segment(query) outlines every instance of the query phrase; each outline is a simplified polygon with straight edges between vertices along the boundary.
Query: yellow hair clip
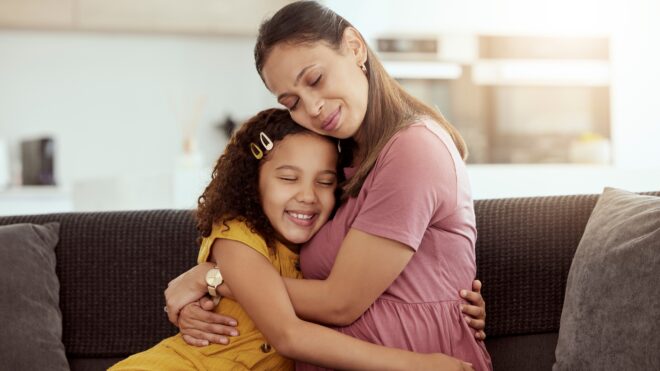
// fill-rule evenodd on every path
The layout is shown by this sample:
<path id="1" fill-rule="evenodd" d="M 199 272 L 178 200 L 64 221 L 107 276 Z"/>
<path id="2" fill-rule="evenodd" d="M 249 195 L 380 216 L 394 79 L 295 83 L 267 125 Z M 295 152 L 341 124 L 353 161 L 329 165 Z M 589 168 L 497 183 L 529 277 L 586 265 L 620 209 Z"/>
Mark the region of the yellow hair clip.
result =
<path id="1" fill-rule="evenodd" d="M 258 160 L 262 158 L 263 157 L 263 153 L 261 149 L 254 143 L 250 143 L 250 149 L 254 157 Z"/>

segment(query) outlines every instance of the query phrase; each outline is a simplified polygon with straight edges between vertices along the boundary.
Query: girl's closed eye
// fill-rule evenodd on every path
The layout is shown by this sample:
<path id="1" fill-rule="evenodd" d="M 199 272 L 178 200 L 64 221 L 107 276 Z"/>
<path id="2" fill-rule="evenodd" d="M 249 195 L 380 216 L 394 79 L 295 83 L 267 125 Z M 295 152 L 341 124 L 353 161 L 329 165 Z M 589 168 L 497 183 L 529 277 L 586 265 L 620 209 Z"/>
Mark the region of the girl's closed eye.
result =
<path id="1" fill-rule="evenodd" d="M 322 179 L 318 179 L 317 182 L 318 183 L 323 186 L 334 187 L 336 184 L 336 179 L 334 178 L 324 178 Z"/>

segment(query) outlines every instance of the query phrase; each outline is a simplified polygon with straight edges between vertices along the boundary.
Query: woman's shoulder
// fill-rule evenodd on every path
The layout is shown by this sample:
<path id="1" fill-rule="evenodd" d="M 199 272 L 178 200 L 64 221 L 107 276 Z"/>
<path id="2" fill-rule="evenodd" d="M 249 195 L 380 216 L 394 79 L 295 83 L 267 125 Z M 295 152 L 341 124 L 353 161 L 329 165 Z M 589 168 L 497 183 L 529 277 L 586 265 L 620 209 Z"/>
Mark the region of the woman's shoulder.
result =
<path id="1" fill-rule="evenodd" d="M 408 123 L 392 136 L 384 148 L 382 155 L 392 152 L 412 152 L 421 155 L 426 155 L 434 153 L 441 154 L 445 154 L 449 153 L 453 157 L 458 154 L 456 147 L 449 133 L 436 121 L 431 118 L 426 117 L 422 117 Z"/>

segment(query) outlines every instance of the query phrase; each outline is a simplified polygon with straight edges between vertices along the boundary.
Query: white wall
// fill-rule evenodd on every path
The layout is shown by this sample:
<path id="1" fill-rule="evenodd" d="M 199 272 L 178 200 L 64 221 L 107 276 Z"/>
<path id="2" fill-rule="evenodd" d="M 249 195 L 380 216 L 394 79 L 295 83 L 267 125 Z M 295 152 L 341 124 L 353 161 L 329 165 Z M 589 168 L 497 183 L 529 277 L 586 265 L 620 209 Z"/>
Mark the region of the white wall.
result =
<path id="1" fill-rule="evenodd" d="M 660 77 L 660 3 L 656 0 L 637 0 L 629 2 L 616 4 L 617 20 L 613 23 L 614 31 L 612 41 L 612 107 L 613 153 L 617 166 L 629 168 L 660 168 L 660 103 L 659 99 Z"/>
<path id="2" fill-rule="evenodd" d="M 173 170 L 182 147 L 183 123 L 192 113 L 198 101 L 203 100 L 204 104 L 196 134 L 205 164 L 212 162 L 225 145 L 225 140 L 211 125 L 228 114 L 243 119 L 263 108 L 275 105 L 275 101 L 263 86 L 254 68 L 252 56 L 254 38 L 193 37 L 158 35 L 9 31 L 0 31 L 0 136 L 15 147 L 19 140 L 42 135 L 54 135 L 57 147 L 57 177 L 64 186 L 86 179 L 166 173 Z"/>
<path id="3" fill-rule="evenodd" d="M 178 193 L 174 188 L 184 172 L 174 174 L 183 139 L 182 126 L 200 99 L 205 101 L 196 135 L 203 157 L 203 171 L 195 182 L 179 188 L 198 188 L 208 174 L 208 167 L 225 145 L 225 139 L 211 126 L 228 113 L 242 120 L 262 108 L 274 106 L 276 102 L 265 89 L 254 69 L 252 58 L 253 38 L 219 37 L 0 30 L 0 139 L 14 148 L 20 139 L 52 134 L 57 142 L 57 177 L 61 185 L 83 184 L 88 188 L 76 194 L 98 202 L 87 207 L 112 208 L 153 207 L 169 207 L 162 200 L 190 196 L 191 202 L 199 192 Z M 622 169 L 637 168 L 641 171 L 616 171 L 612 177 L 631 176 L 653 172 L 649 179 L 656 179 L 660 171 L 660 112 L 657 101 L 657 91 L 660 87 L 660 49 L 656 45 L 660 37 L 660 3 L 656 0 L 557 0 L 552 2 L 537 0 L 406 0 L 326 0 L 325 3 L 356 25 L 368 39 L 380 34 L 423 33 L 476 34 L 611 35 L 612 123 L 615 165 Z M 488 198 L 495 192 L 505 194 L 507 187 L 500 189 L 488 188 Z M 96 195 L 114 193 L 115 199 L 102 200 Z M 163 194 L 145 194 L 150 188 Z M 485 176 L 504 176 L 484 171 Z"/>
<path id="4" fill-rule="evenodd" d="M 616 14 L 613 9 L 614 3 L 625 0 L 556 0 L 552 1 L 538 0 L 409 0 L 405 1 L 395 0 L 325 0 L 325 4 L 350 21 L 368 38 L 382 33 L 465 33 L 504 34 L 579 34 L 583 35 L 607 33 Z"/>
<path id="5" fill-rule="evenodd" d="M 660 21 L 660 1 L 654 0 L 470 0 L 461 1 L 437 0 L 377 1 L 328 0 L 324 3 L 353 23 L 369 40 L 381 34 L 462 34 L 501 34 L 508 35 L 525 34 L 586 36 L 593 35 L 606 35 L 611 37 L 611 117 L 614 165 L 619 168 L 638 169 L 660 172 L 660 106 L 657 99 L 660 86 Z"/>

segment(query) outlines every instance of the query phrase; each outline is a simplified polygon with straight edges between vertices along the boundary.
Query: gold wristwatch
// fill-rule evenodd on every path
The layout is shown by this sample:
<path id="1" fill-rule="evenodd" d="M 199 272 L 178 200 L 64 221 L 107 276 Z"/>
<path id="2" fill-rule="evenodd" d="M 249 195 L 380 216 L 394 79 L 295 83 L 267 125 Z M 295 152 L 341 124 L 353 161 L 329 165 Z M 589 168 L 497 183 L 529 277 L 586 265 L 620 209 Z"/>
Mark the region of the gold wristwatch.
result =
<path id="1" fill-rule="evenodd" d="M 217 266 L 208 270 L 206 277 L 206 282 L 209 293 L 214 299 L 219 296 L 216 290 L 217 286 L 221 285 L 223 282 L 223 278 L 218 267 Z"/>

